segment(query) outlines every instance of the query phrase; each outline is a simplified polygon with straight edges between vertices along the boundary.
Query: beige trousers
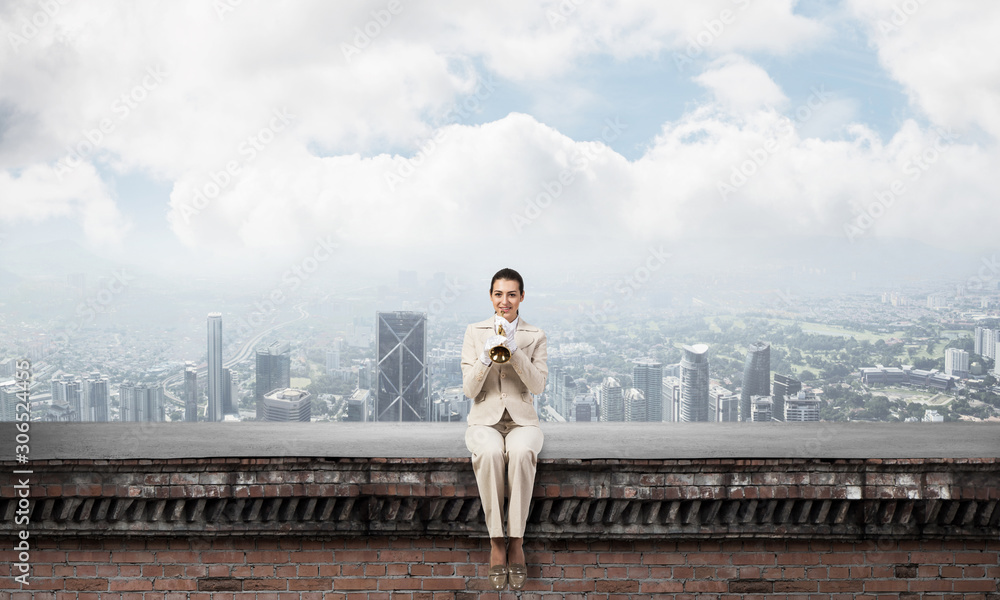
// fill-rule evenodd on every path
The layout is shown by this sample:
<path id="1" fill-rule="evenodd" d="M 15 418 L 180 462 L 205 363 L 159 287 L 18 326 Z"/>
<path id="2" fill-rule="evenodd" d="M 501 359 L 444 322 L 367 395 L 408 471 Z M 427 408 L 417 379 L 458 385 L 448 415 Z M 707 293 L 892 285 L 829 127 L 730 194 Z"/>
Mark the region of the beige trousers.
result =
<path id="1" fill-rule="evenodd" d="M 505 495 L 510 498 L 507 516 L 508 537 L 522 538 L 529 512 L 538 455 L 542 447 L 544 437 L 539 426 L 520 426 L 511 419 L 509 413 L 505 410 L 501 420 L 493 426 L 471 425 L 467 428 L 465 439 L 468 448 L 472 454 L 472 461 L 490 538 L 504 538 L 502 507 Z"/>

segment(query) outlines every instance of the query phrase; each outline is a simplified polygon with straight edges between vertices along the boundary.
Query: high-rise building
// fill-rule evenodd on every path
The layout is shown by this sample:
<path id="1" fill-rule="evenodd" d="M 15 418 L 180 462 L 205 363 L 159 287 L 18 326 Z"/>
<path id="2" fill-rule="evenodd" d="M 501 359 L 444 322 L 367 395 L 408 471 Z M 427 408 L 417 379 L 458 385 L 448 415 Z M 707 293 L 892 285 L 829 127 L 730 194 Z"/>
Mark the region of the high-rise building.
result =
<path id="1" fill-rule="evenodd" d="M 733 422 L 738 421 L 738 416 L 739 396 L 730 390 L 717 386 L 713 386 L 710 391 L 709 402 L 709 421 L 718 422 Z"/>
<path id="2" fill-rule="evenodd" d="M 165 421 L 165 409 L 163 401 L 162 386 L 156 385 L 136 384 L 138 385 L 122 384 L 119 389 L 121 409 L 121 422 L 160 422 Z"/>
<path id="3" fill-rule="evenodd" d="M 372 390 L 372 378 L 373 368 L 371 358 L 367 358 L 362 360 L 358 366 L 357 379 L 357 388 L 364 390 Z"/>
<path id="4" fill-rule="evenodd" d="M 573 402 L 572 421 L 579 422 L 594 422 L 599 420 L 599 413 L 597 399 L 593 393 L 577 395 Z"/>
<path id="5" fill-rule="evenodd" d="M 146 420 L 146 403 L 145 386 L 141 384 L 137 386 L 130 383 L 123 383 L 119 388 L 120 414 L 120 420 L 123 422 L 142 422 Z"/>
<path id="6" fill-rule="evenodd" d="M 340 363 L 341 341 L 338 337 L 333 342 L 332 346 L 326 352 L 326 369 L 327 373 L 331 373 L 340 369 L 341 367 Z"/>
<path id="7" fill-rule="evenodd" d="M 108 378 L 96 371 L 89 374 L 85 381 L 86 398 L 83 403 L 84 405 L 83 411 L 87 418 L 82 420 L 88 420 L 98 422 L 105 422 L 109 421 L 109 387 Z"/>
<path id="8" fill-rule="evenodd" d="M 377 376 L 375 421 L 429 421 L 429 392 L 426 353 L 426 313 L 419 312 L 396 311 L 394 312 L 377 312 Z"/>
<path id="9" fill-rule="evenodd" d="M 235 376 L 229 368 L 223 368 L 223 408 L 224 414 L 238 414 L 238 397 L 237 382 Z"/>
<path id="10" fill-rule="evenodd" d="M 297 421 L 306 422 L 310 421 L 312 401 L 310 393 L 304 390 L 289 388 L 272 391 L 265 395 L 263 405 L 265 421 Z"/>
<path id="11" fill-rule="evenodd" d="M 643 391 L 646 401 L 647 422 L 663 422 L 663 407 L 662 403 L 663 375 L 661 363 L 650 359 L 643 359 L 635 362 L 633 368 L 633 386 Z"/>
<path id="12" fill-rule="evenodd" d="M 347 402 L 347 412 L 344 421 L 353 422 L 365 422 L 369 420 L 371 400 L 371 391 L 366 389 L 356 389 Z"/>
<path id="13" fill-rule="evenodd" d="M 751 410 L 751 397 L 756 396 L 767 396 L 771 395 L 770 384 L 770 344 L 765 342 L 756 342 L 750 345 L 744 366 L 742 387 L 740 399 L 740 420 L 747 421 Z"/>
<path id="14" fill-rule="evenodd" d="M 563 396 L 563 390 L 564 380 L 562 367 L 557 363 L 549 364 L 549 370 L 546 385 L 546 398 L 549 405 L 553 407 L 558 412 L 561 407 L 560 403 Z"/>
<path id="15" fill-rule="evenodd" d="M 945 352 L 945 374 L 951 376 L 955 376 L 959 377 L 968 376 L 969 372 L 969 352 L 956 348 L 948 348 Z"/>
<path id="16" fill-rule="evenodd" d="M 290 344 L 286 341 L 276 341 L 266 346 L 261 346 L 256 349 L 255 390 L 256 411 L 258 420 L 263 419 L 263 399 L 265 395 L 276 389 L 284 389 L 290 387 Z"/>
<path id="17" fill-rule="evenodd" d="M 0 359 L 0 381 L 14 377 L 16 373 L 16 359 L 8 357 L 9 358 Z"/>
<path id="18" fill-rule="evenodd" d="M 771 422 L 773 413 L 773 400 L 770 396 L 756 395 L 751 397 L 751 410 L 750 421 L 757 422 Z"/>
<path id="19" fill-rule="evenodd" d="M 709 347 L 705 344 L 684 345 L 681 366 L 681 391 L 679 420 L 685 422 L 708 421 L 709 409 L 709 362 L 707 352 Z"/>
<path id="20" fill-rule="evenodd" d="M 678 371 L 678 375 L 668 375 L 663 378 L 664 417 L 667 422 L 675 422 L 679 420 L 681 389 L 681 381 L 679 375 L 679 363 L 677 363 Z"/>
<path id="21" fill-rule="evenodd" d="M 16 407 L 18 403 L 18 391 L 21 389 L 19 385 L 9 382 L 5 385 L 0 385 L 0 421 L 5 421 L 10 422 L 15 421 L 17 412 Z"/>
<path id="22" fill-rule="evenodd" d="M 207 359 L 207 401 L 206 420 L 211 422 L 222 421 L 225 413 L 224 400 L 223 361 L 223 341 L 222 314 L 218 312 L 208 314 Z"/>
<path id="23" fill-rule="evenodd" d="M 432 404 L 432 420 L 438 422 L 461 422 L 467 420 L 470 407 L 472 401 L 464 395 L 463 388 L 459 385 L 445 388 L 435 393 L 436 397 Z"/>
<path id="24" fill-rule="evenodd" d="M 985 332 L 990 330 L 985 328 L 977 326 L 974 330 L 974 354 L 984 355 L 983 348 L 983 343 L 985 335 Z"/>
<path id="25" fill-rule="evenodd" d="M 639 422 L 646 421 L 647 414 L 645 397 L 642 391 L 634 387 L 624 391 L 624 411 L 625 421 L 632 422 Z"/>
<path id="26" fill-rule="evenodd" d="M 83 398 L 83 389 L 81 379 L 69 375 L 52 378 L 51 385 L 52 405 L 58 405 L 65 406 L 69 421 L 77 422 L 81 421 L 84 407 Z"/>
<path id="27" fill-rule="evenodd" d="M 558 408 L 559 413 L 568 419 L 571 413 L 572 407 L 572 402 L 578 393 L 582 393 L 586 386 L 580 386 L 575 378 L 568 374 L 564 374 L 564 382 L 562 387 L 563 395 L 560 401 Z"/>
<path id="28" fill-rule="evenodd" d="M 619 422 L 625 420 L 624 397 L 623 390 L 621 385 L 617 378 L 611 377 L 606 377 L 602 383 L 600 390 L 600 406 L 601 420 L 609 422 Z"/>
<path id="29" fill-rule="evenodd" d="M 807 393 L 803 391 L 798 391 L 795 395 L 791 395 L 786 398 L 784 404 L 784 420 L 788 422 L 819 421 L 820 409 L 820 403 L 819 399 L 815 393 Z"/>
<path id="30" fill-rule="evenodd" d="M 198 413 L 198 382 L 197 369 L 192 365 L 185 368 L 184 377 L 185 422 L 197 422 Z"/>
<path id="31" fill-rule="evenodd" d="M 772 392 L 774 419 L 784 419 L 786 398 L 796 397 L 798 393 L 802 390 L 802 383 L 792 377 L 778 374 L 773 375 L 773 385 Z"/>

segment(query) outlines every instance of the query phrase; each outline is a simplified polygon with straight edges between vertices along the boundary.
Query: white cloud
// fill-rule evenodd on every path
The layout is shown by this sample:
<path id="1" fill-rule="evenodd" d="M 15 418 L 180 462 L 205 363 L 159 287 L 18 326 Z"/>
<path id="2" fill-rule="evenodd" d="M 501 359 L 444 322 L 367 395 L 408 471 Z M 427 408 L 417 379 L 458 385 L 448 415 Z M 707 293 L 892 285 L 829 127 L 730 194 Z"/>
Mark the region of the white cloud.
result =
<path id="1" fill-rule="evenodd" d="M 42 222 L 47 219 L 59 217 L 76 217 L 81 221 L 84 232 L 91 242 L 102 245 L 114 245 L 120 242 L 129 225 L 117 208 L 107 188 L 93 168 L 87 163 L 61 174 L 48 166 L 35 166 L 25 169 L 16 176 L 0 171 L 0 221 L 13 225 Z"/>
<path id="2" fill-rule="evenodd" d="M 124 229 L 123 219 L 94 167 L 86 164 L 61 183 L 45 173 L 72 148 L 114 173 L 139 171 L 172 184 L 168 221 L 173 232 L 190 247 L 238 253 L 247 248 L 295 252 L 333 230 L 346 245 L 400 249 L 424 245 L 477 248 L 494 235 L 511 252 L 522 252 L 532 239 L 557 249 L 586 234 L 605 241 L 695 238 L 705 233 L 736 241 L 750 230 L 836 235 L 890 183 L 900 178 L 907 190 L 863 235 L 902 234 L 947 244 L 964 211 L 980 211 L 963 244 L 989 239 L 995 215 L 981 203 L 994 194 L 986 174 L 997 151 L 953 142 L 915 179 L 906 163 L 934 146 L 934 132 L 909 122 L 885 142 L 864 124 L 831 136 L 857 112 L 854 100 L 835 97 L 797 124 L 785 94 L 765 70 L 744 56 L 747 52 L 787 54 L 825 39 L 825 25 L 794 13 L 794 1 L 727 0 L 677 4 L 651 0 L 617 5 L 600 2 L 406 5 L 400 13 L 380 22 L 387 1 L 346 8 L 332 2 L 282 6 L 279 27 L 272 5 L 244 2 L 220 18 L 212 2 L 173 3 L 170 9 L 109 1 L 63 4 L 53 21 L 17 47 L 0 43 L 0 193 L 0 202 L 29 206 L 24 219 L 76 214 L 95 239 L 113 239 Z M 675 54 L 709 65 L 694 79 L 715 97 L 668 123 L 643 156 L 631 163 L 605 145 L 577 141 L 525 114 L 511 114 L 480 126 L 436 126 L 448 108 L 475 88 L 480 62 L 489 74 L 529 84 L 557 73 L 571 80 L 575 65 L 594 56 L 623 60 Z M 884 64 L 936 123 L 1000 131 L 994 51 L 983 41 L 996 9 L 969 16 L 927 3 L 900 30 L 875 41 Z M 38 7 L 36 3 L 5 4 L 0 40 L 17 31 Z M 391 185 L 387 182 L 432 134 L 441 137 L 409 175 Z M 873 27 L 892 4 L 853 5 L 856 13 Z M 737 186 L 733 172 L 748 164 L 753 173 Z M 585 87 L 568 100 L 584 105 L 591 101 Z M 202 209 L 187 210 L 200 192 L 208 197 Z M 360 44 L 358 30 L 378 31 Z M 346 60 L 344 44 L 359 46 Z M 739 189 L 723 195 L 720 183 Z"/>
<path id="3" fill-rule="evenodd" d="M 696 82 L 709 89 L 714 94 L 716 101 L 737 112 L 743 112 L 765 107 L 781 108 L 789 100 L 764 69 L 737 55 L 728 55 L 718 59 L 709 65 L 707 70 L 694 78 Z"/>
<path id="4" fill-rule="evenodd" d="M 904 86 L 913 103 L 935 123 L 958 129 L 981 128 L 996 138 L 1000 136 L 1000 71 L 995 67 L 1000 61 L 1000 48 L 996 43 L 996 33 L 1000 28 L 1000 3 L 971 0 L 933 2 L 922 0 L 850 0 L 849 5 L 854 15 L 868 27 L 870 40 L 877 50 L 880 62 L 890 75 Z"/>

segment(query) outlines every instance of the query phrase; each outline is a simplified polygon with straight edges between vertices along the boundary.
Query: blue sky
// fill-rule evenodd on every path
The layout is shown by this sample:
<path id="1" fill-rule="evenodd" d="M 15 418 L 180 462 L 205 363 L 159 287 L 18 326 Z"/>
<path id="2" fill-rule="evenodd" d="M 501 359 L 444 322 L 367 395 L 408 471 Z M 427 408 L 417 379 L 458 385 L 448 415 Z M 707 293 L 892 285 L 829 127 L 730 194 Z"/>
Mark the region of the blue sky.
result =
<path id="1" fill-rule="evenodd" d="M 46 239 L 76 239 L 95 252 L 157 262 L 168 254 L 212 269 L 257 255 L 296 257 L 319 236 L 336 231 L 345 249 L 362 253 L 426 246 L 420 260 L 446 261 L 478 239 L 481 222 L 522 246 L 558 247 L 600 223 L 603 237 L 642 244 L 708 238 L 738 242 L 748 228 L 763 237 L 789 231 L 844 240 L 905 238 L 976 253 L 994 247 L 995 185 L 985 173 L 995 161 L 1000 122 L 994 43 L 1000 9 L 968 2 L 940 3 L 888 0 L 828 2 L 721 0 L 699 3 L 514 2 L 501 8 L 456 3 L 428 6 L 393 2 L 295 4 L 277 19 L 266 3 L 244 2 L 221 14 L 205 3 L 173 3 L 168 11 L 109 0 L 81 5 L 66 2 L 41 18 L 36 2 L 6 3 L 0 28 L 0 225 L 10 246 Z M 87 134 L 100 141 L 67 170 L 67 148 L 87 148 Z M 443 116 L 464 103 L 474 109 L 462 116 Z M 200 191 L 214 196 L 192 210 Z"/>

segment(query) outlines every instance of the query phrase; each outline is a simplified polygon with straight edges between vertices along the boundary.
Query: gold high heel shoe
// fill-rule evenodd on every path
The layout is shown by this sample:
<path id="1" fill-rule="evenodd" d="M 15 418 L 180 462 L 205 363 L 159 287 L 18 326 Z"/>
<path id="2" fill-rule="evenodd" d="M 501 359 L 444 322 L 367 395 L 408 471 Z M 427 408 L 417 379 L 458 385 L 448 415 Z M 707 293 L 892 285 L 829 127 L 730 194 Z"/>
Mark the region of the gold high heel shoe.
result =
<path id="1" fill-rule="evenodd" d="M 488 578 L 494 590 L 501 590 L 506 586 L 508 577 L 508 569 L 506 565 L 496 565 L 490 567 Z"/>
<path id="2" fill-rule="evenodd" d="M 526 565 L 522 563 L 523 564 L 511 564 L 508 569 L 509 575 L 509 583 L 512 590 L 519 590 L 523 589 L 527 576 L 527 570 Z"/>

